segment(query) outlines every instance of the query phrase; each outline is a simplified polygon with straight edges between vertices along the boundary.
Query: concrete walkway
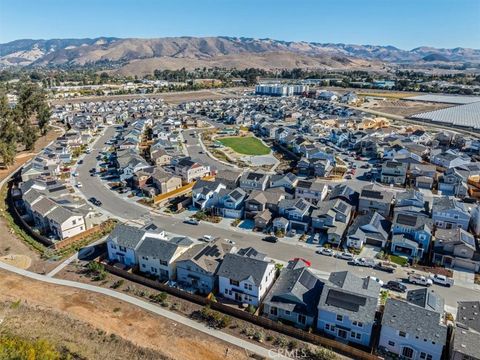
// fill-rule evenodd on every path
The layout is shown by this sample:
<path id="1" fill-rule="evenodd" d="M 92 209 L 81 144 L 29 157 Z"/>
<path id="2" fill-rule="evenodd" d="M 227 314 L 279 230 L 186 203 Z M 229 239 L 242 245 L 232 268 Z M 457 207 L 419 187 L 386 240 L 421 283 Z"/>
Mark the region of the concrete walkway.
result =
<path id="1" fill-rule="evenodd" d="M 87 284 L 71 281 L 61 279 L 57 279 L 35 273 L 14 267 L 10 265 L 0 262 L 0 268 L 7 271 L 39 281 L 57 285 L 80 289 L 101 294 L 112 297 L 139 307 L 201 332 L 226 342 L 244 349 L 247 354 L 253 353 L 267 358 L 284 359 L 288 359 L 286 356 L 280 356 L 273 348 L 271 351 L 261 346 L 249 342 L 215 329 L 210 328 L 203 324 L 177 314 L 150 303 L 128 295 L 113 290 Z"/>

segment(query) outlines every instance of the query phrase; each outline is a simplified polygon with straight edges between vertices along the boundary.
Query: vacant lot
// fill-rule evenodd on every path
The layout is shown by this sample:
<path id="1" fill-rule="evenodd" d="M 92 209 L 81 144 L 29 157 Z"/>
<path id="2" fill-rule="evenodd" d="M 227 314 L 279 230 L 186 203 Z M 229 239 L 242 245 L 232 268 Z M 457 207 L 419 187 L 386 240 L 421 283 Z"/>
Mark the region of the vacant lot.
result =
<path id="1" fill-rule="evenodd" d="M 451 105 L 436 103 L 419 102 L 415 101 L 410 101 L 398 99 L 388 99 L 382 100 L 372 101 L 368 103 L 363 104 L 363 107 L 377 111 L 395 115 L 404 116 L 408 117 L 414 114 L 450 107 Z"/>
<path id="2" fill-rule="evenodd" d="M 254 137 L 225 137 L 216 139 L 224 145 L 231 148 L 231 149 L 240 154 L 247 155 L 266 155 L 270 153 L 270 149 L 266 146 L 258 139 Z"/>
<path id="3" fill-rule="evenodd" d="M 39 282 L 0 270 L 0 317 L 3 321 L 2 327 L 16 334 L 30 338 L 41 337 L 61 347 L 66 346 L 70 352 L 74 352 L 79 355 L 78 359 L 158 359 L 167 358 L 187 360 L 210 359 L 225 359 L 225 349 L 229 349 L 227 359 L 247 359 L 246 353 L 241 349 L 180 324 L 121 301 L 102 295 L 76 289 Z M 24 311 L 28 301 L 28 307 L 36 311 Z M 10 303 L 19 304 L 13 306 L 5 305 Z"/>

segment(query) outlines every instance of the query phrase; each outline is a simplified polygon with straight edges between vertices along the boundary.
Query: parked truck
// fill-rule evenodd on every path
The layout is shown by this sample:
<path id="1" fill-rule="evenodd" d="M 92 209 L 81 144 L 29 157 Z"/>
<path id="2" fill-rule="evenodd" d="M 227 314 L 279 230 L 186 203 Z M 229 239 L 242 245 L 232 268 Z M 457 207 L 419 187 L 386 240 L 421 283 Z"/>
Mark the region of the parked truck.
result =
<path id="1" fill-rule="evenodd" d="M 408 278 L 408 281 L 413 284 L 430 287 L 433 283 L 433 281 L 425 276 L 413 273 L 411 273 Z"/>

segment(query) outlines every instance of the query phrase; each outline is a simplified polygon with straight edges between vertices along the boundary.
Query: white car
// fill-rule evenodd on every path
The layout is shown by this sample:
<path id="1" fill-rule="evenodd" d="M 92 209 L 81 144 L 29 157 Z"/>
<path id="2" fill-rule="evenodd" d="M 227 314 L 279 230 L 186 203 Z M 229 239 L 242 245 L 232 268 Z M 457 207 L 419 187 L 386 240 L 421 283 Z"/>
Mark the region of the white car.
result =
<path id="1" fill-rule="evenodd" d="M 348 252 L 341 252 L 343 253 L 338 253 L 334 256 L 336 257 L 344 260 L 353 261 L 354 259 L 354 255 Z"/>
<path id="2" fill-rule="evenodd" d="M 384 285 L 384 282 L 381 280 L 375 277 L 371 276 L 367 277 L 372 281 L 374 281 L 378 283 L 381 287 Z"/>
<path id="3" fill-rule="evenodd" d="M 316 252 L 316 253 L 327 256 L 332 256 L 334 255 L 334 251 L 333 250 L 328 248 L 320 247 Z"/>
<path id="4" fill-rule="evenodd" d="M 453 284 L 453 280 L 448 278 L 444 275 L 434 274 L 430 274 L 429 278 L 433 281 L 433 283 L 444 286 L 449 287 Z"/>
<path id="5" fill-rule="evenodd" d="M 424 276 L 416 274 L 412 274 L 410 275 L 409 275 L 408 279 L 410 283 L 420 285 L 429 287 L 430 286 L 434 283 L 433 282 L 431 279 L 427 278 Z"/>
<path id="6" fill-rule="evenodd" d="M 76 187 L 78 188 L 82 188 L 82 186 L 83 186 L 81 182 L 77 182 Z"/>
<path id="7" fill-rule="evenodd" d="M 214 240 L 214 237 L 210 235 L 204 235 L 201 239 L 207 242 L 210 242 Z"/>
<path id="8" fill-rule="evenodd" d="M 368 267 L 372 268 L 375 266 L 375 262 L 374 259 L 370 258 L 355 258 L 353 261 L 353 265 L 357 266 Z"/>

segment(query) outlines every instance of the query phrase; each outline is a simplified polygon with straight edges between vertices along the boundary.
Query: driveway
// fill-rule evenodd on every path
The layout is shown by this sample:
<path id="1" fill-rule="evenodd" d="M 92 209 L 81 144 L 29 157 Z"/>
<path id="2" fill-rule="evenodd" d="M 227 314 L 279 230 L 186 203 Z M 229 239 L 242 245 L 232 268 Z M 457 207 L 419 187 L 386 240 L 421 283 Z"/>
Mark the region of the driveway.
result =
<path id="1" fill-rule="evenodd" d="M 475 275 L 473 271 L 465 270 L 467 269 L 454 268 L 453 271 L 453 278 L 455 282 L 455 283 L 468 284 L 474 284 L 474 281 Z"/>
<path id="2" fill-rule="evenodd" d="M 381 248 L 369 245 L 365 245 L 360 254 L 361 257 L 370 258 L 375 258 L 377 254 L 381 251 Z"/>

